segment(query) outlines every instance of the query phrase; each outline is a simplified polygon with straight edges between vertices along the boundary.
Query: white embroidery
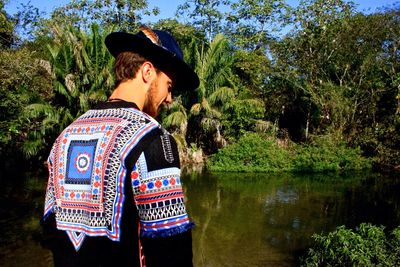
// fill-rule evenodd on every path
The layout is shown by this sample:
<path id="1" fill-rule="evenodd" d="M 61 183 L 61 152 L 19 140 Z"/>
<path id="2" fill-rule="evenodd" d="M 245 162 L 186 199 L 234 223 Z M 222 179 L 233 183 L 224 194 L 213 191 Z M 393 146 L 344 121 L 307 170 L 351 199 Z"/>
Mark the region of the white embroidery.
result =
<path id="1" fill-rule="evenodd" d="M 168 133 L 164 133 L 164 134 L 160 136 L 163 150 L 164 154 L 164 156 L 167 162 L 172 163 L 174 160 L 173 151 L 172 153 L 172 148 L 169 135 Z"/>

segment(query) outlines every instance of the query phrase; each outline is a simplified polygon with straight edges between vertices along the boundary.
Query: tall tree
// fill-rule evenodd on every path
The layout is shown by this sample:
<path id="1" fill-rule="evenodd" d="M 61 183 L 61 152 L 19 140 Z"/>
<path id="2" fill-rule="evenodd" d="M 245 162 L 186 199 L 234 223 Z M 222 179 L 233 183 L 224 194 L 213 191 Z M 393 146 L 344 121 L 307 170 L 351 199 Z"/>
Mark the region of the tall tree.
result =
<path id="1" fill-rule="evenodd" d="M 111 0 L 107 1 L 97 0 L 75 0 L 68 4 L 53 11 L 51 21 L 74 26 L 84 29 L 89 29 L 91 24 L 96 23 L 105 27 L 112 27 L 115 29 L 126 31 L 131 31 L 136 30 L 141 23 L 144 16 L 153 14 L 156 15 L 160 12 L 158 8 L 149 9 L 147 0 Z"/>
<path id="2" fill-rule="evenodd" d="M 208 46 L 203 43 L 199 45 L 198 41 L 194 38 L 189 46 L 184 48 L 184 53 L 188 63 L 193 66 L 200 79 L 200 85 L 194 96 L 187 97 L 194 100 L 188 102 L 189 115 L 187 116 L 189 125 L 188 140 L 195 143 L 199 146 L 208 148 L 214 147 L 215 142 L 224 143 L 221 133 L 222 126 L 221 121 L 221 116 L 222 106 L 234 98 L 233 79 L 231 70 L 232 64 L 232 55 L 226 38 L 218 34 Z M 194 129 L 201 129 L 199 131 Z"/>
<path id="3" fill-rule="evenodd" d="M 253 95 L 265 101 L 270 92 L 270 81 L 273 74 L 270 46 L 279 40 L 278 37 L 283 27 L 287 24 L 289 15 L 291 10 L 284 0 L 265 1 L 267 0 L 238 0 L 231 3 L 231 10 L 227 15 L 228 26 L 225 30 L 232 41 L 237 50 L 235 54 L 234 72 L 238 75 L 240 79 Z M 268 110 L 274 109 L 270 103 L 264 101 Z"/>
<path id="4" fill-rule="evenodd" d="M 318 134 L 329 132 L 334 132 L 351 140 L 357 139 L 362 136 L 364 131 L 373 132 L 377 129 L 384 129 L 388 125 L 385 121 L 390 118 L 392 119 L 397 107 L 396 96 L 398 92 L 395 83 L 398 71 L 398 25 L 398 9 L 367 15 L 356 13 L 351 3 L 336 1 L 332 2 L 308 1 L 306 5 L 296 10 L 295 22 L 297 26 L 274 50 L 274 55 L 277 69 L 274 81 L 281 83 L 280 91 L 285 88 L 287 96 L 291 90 L 294 97 L 286 100 L 284 113 L 287 118 L 291 114 L 293 121 L 295 113 L 289 111 L 295 107 L 296 114 L 301 114 L 301 118 L 295 118 L 303 121 L 303 135 L 311 132 Z"/>
<path id="5" fill-rule="evenodd" d="M 282 28 L 285 24 L 286 16 L 288 16 L 289 7 L 286 5 L 284 0 L 239 0 L 231 3 L 231 12 L 229 12 L 227 19 L 229 23 L 226 31 L 233 38 L 235 45 L 246 50 L 253 50 L 260 49 L 265 52 L 269 43 Z"/>
<path id="6" fill-rule="evenodd" d="M 19 49 L 12 49 L 0 50 L 0 93 L 1 97 L 0 108 L 0 165 L 2 170 L 23 168 L 25 164 L 21 163 L 23 157 L 22 148 L 30 132 L 34 131 L 40 122 L 26 117 L 25 107 L 31 103 L 37 101 L 48 101 L 52 98 L 51 87 L 51 76 L 49 73 L 50 68 L 48 64 L 39 58 L 37 52 L 28 50 L 27 48 L 21 48 Z M 20 164 L 17 168 L 16 161 Z"/>
<path id="7" fill-rule="evenodd" d="M 12 18 L 8 15 L 4 9 L 4 8 L 8 1 L 4 0 L 0 0 L 0 49 L 9 48 L 10 48 L 13 43 L 14 43 L 15 35 L 14 31 L 15 23 Z"/>
<path id="8" fill-rule="evenodd" d="M 207 153 L 214 153 L 216 149 L 225 145 L 227 137 L 235 138 L 241 133 L 246 130 L 252 130 L 255 120 L 263 117 L 264 109 L 263 102 L 255 99 L 251 95 L 244 93 L 247 90 L 242 86 L 232 70 L 234 61 L 233 51 L 227 39 L 222 35 L 217 35 L 208 46 L 203 45 L 199 46 L 195 42 L 185 51 L 188 56 L 188 61 L 195 66 L 195 70 L 200 79 L 200 85 L 198 89 L 195 104 L 192 105 L 189 112 L 189 121 L 188 140 L 205 149 Z"/>
<path id="9" fill-rule="evenodd" d="M 348 99 L 344 97 L 346 88 L 338 86 L 332 81 L 327 73 L 330 69 L 332 59 L 340 45 L 335 39 L 344 25 L 345 21 L 354 14 L 354 7 L 351 2 L 337 1 L 306 0 L 301 2 L 299 6 L 293 12 L 293 30 L 277 45 L 278 49 L 274 49 L 274 55 L 276 59 L 276 73 L 280 80 L 284 81 L 288 89 L 295 90 L 294 94 L 297 98 L 287 99 L 292 102 L 281 105 L 285 107 L 282 111 L 286 117 L 297 116 L 287 120 L 292 121 L 304 121 L 296 127 L 303 129 L 303 134 L 296 133 L 298 139 L 307 138 L 309 131 L 312 127 L 321 133 L 327 125 L 334 123 L 333 129 L 344 129 L 345 115 L 341 116 L 340 113 L 346 113 L 349 105 Z M 299 114 L 304 118 L 296 118 Z M 332 107 L 336 110 L 333 114 Z M 333 117 L 337 118 L 336 122 Z"/>
<path id="10" fill-rule="evenodd" d="M 187 16 L 190 20 L 189 22 L 195 26 L 196 28 L 205 33 L 208 42 L 211 42 L 217 34 L 222 32 L 224 20 L 224 15 L 222 11 L 221 12 L 222 7 L 226 7 L 230 4 L 230 0 L 190 0 L 179 6 L 176 13 L 178 17 L 183 17 Z"/>

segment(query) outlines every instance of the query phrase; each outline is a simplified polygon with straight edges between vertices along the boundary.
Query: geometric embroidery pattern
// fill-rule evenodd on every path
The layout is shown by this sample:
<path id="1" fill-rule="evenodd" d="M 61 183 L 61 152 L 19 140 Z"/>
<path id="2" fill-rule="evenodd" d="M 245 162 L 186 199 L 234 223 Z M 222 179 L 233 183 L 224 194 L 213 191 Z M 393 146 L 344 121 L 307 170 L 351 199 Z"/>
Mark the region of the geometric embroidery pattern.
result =
<path id="1" fill-rule="evenodd" d="M 75 246 L 78 251 L 81 246 L 85 237 L 85 234 L 80 232 L 66 231 L 66 232 L 68 236 L 72 242 L 74 246 L 74 248 Z"/>
<path id="2" fill-rule="evenodd" d="M 149 172 L 147 169 L 145 154 L 142 152 L 131 173 L 131 179 L 134 195 L 134 199 L 139 215 L 141 227 L 141 235 L 153 237 L 168 236 L 188 230 L 192 225 L 187 214 L 184 202 L 184 196 L 180 179 L 180 169 L 175 167 L 167 168 Z"/>
<path id="3" fill-rule="evenodd" d="M 143 137 L 152 130 L 161 127 L 155 120 L 138 110 L 131 108 L 89 110 L 64 130 L 56 140 L 48 159 L 49 173 L 49 180 L 46 195 L 44 217 L 54 212 L 58 229 L 67 231 L 68 235 L 76 250 L 80 248 L 86 236 L 106 236 L 113 240 L 120 240 L 120 222 L 124 197 L 124 180 L 126 176 L 125 159 Z"/>
<path id="4" fill-rule="evenodd" d="M 90 184 L 94 162 L 94 156 L 98 139 L 93 139 L 95 140 L 72 141 L 69 147 L 67 157 L 67 165 L 65 183 L 70 184 Z"/>
<path id="5" fill-rule="evenodd" d="M 170 140 L 170 136 L 169 134 L 164 132 L 160 137 L 161 138 L 161 142 L 164 154 L 164 157 L 167 162 L 171 163 L 174 161 L 174 157 L 173 154 Z"/>

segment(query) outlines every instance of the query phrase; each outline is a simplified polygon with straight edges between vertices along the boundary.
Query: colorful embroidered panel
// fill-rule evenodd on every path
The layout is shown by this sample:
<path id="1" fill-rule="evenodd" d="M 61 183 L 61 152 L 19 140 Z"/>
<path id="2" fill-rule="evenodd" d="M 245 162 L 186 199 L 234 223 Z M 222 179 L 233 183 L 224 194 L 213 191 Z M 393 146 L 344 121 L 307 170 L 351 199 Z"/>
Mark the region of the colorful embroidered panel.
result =
<path id="1" fill-rule="evenodd" d="M 93 170 L 94 162 L 95 162 L 94 155 L 96 150 L 98 139 L 94 139 L 90 140 L 77 140 L 71 141 L 67 154 L 67 160 L 66 167 L 67 165 L 65 181 L 68 184 L 91 184 L 91 178 Z"/>
<path id="2" fill-rule="evenodd" d="M 142 153 L 137 161 L 131 174 L 131 178 L 134 195 L 134 200 L 136 204 L 139 215 L 141 226 L 141 235 L 151 237 L 162 237 L 169 236 L 187 231 L 192 225 L 186 212 L 184 201 L 184 196 L 180 179 L 180 169 L 176 167 L 166 168 L 158 170 L 148 171 L 145 153 Z M 164 150 L 164 154 L 165 160 L 170 161 L 172 157 L 172 152 Z M 162 141 L 166 137 L 161 136 Z"/>
<path id="3" fill-rule="evenodd" d="M 124 164 L 126 158 L 144 136 L 155 128 L 159 128 L 159 124 L 154 120 L 136 109 L 121 109 L 112 109 L 90 110 L 65 129 L 55 143 L 49 157 L 49 180 L 46 197 L 45 208 L 45 218 L 51 211 L 55 213 L 58 230 L 65 230 L 77 250 L 79 249 L 86 235 L 93 236 L 106 236 L 113 240 L 120 240 L 120 222 L 124 197 L 124 180 L 126 176 L 126 168 Z"/>

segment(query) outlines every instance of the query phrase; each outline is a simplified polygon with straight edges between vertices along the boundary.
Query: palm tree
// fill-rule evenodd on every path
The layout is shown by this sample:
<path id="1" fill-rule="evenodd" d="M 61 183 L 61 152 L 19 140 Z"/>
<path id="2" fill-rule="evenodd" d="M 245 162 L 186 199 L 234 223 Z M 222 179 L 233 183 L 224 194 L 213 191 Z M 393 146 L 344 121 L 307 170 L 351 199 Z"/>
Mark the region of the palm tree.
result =
<path id="1" fill-rule="evenodd" d="M 197 46 L 194 39 L 185 53 L 189 61 L 193 66 L 200 79 L 200 85 L 197 91 L 197 101 L 190 109 L 189 118 L 197 124 L 196 128 L 200 129 L 200 135 L 196 130 L 195 139 L 196 144 L 207 142 L 211 147 L 215 145 L 220 146 L 224 146 L 226 142 L 221 134 L 222 125 L 221 124 L 221 118 L 224 105 L 228 104 L 235 96 L 235 88 L 233 80 L 233 75 L 231 70 L 233 62 L 233 58 L 229 48 L 228 42 L 224 36 L 219 34 L 214 39 L 207 48 L 203 45 Z M 212 135 L 212 142 L 210 143 L 209 135 Z"/>
<path id="2" fill-rule="evenodd" d="M 54 140 L 55 135 L 56 135 L 77 117 L 82 114 L 97 102 L 106 100 L 109 93 L 111 92 L 114 81 L 111 70 L 113 61 L 104 44 L 105 32 L 100 31 L 98 25 L 93 25 L 90 34 L 80 31 L 71 27 L 65 28 L 61 28 L 56 26 L 53 28 L 55 37 L 54 44 L 47 46 L 49 54 L 50 71 L 54 81 L 53 86 L 53 91 L 54 97 L 52 102 L 41 102 L 32 104 L 27 107 L 28 118 L 37 124 L 36 130 L 30 133 L 27 140 L 24 145 L 24 151 L 27 156 L 33 156 L 46 146 L 46 139 Z"/>
<path id="3" fill-rule="evenodd" d="M 111 71 L 113 61 L 104 44 L 105 33 L 100 31 L 98 25 L 93 25 L 91 29 L 91 36 L 85 33 L 69 27 L 65 30 L 55 27 L 56 41 L 53 46 L 47 46 L 50 53 L 50 62 L 53 68 L 53 72 L 55 76 L 55 90 L 63 99 L 76 117 L 86 111 L 90 105 L 99 101 L 103 101 L 107 99 L 107 94 L 111 91 L 113 83 L 113 78 Z"/>

